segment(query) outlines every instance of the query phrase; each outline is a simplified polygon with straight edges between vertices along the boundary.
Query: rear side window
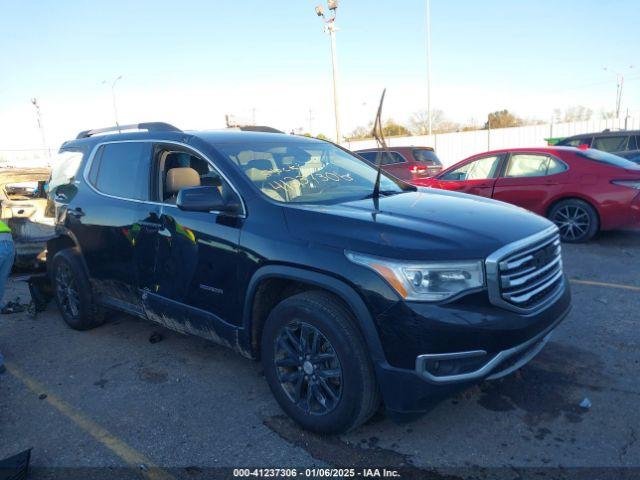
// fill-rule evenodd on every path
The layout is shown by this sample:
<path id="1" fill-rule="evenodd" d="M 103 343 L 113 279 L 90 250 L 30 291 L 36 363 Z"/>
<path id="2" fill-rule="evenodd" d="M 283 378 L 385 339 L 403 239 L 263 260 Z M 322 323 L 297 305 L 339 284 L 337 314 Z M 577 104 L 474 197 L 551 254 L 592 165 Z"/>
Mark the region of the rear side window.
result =
<path id="1" fill-rule="evenodd" d="M 54 192 L 57 187 L 71 183 L 75 180 L 83 155 L 82 151 L 72 150 L 67 150 L 65 151 L 60 151 L 52 161 L 51 178 L 49 182 L 49 191 Z"/>
<path id="2" fill-rule="evenodd" d="M 151 143 L 143 142 L 124 142 L 103 145 L 98 150 L 92 163 L 88 178 L 91 184 L 102 193 L 126 199 L 149 200 L 150 180 L 150 170 L 152 147 Z"/>
<path id="3" fill-rule="evenodd" d="M 591 145 L 592 137 L 579 137 L 581 138 L 576 138 L 568 140 L 565 140 L 558 143 L 559 146 L 563 146 L 578 147 L 582 145 L 586 145 L 590 146 Z"/>
<path id="4" fill-rule="evenodd" d="M 560 173 L 566 170 L 565 165 L 549 156 L 545 155 L 525 154 L 513 154 L 510 158 L 505 173 L 506 178 L 535 177 L 546 176 Z"/>
<path id="5" fill-rule="evenodd" d="M 629 136 L 616 136 L 603 137 L 595 138 L 593 143 L 592 148 L 606 152 L 620 152 L 626 150 L 628 140 Z"/>
<path id="6" fill-rule="evenodd" d="M 600 151 L 599 150 L 589 149 L 590 150 L 576 152 L 578 156 L 594 161 L 595 161 L 609 165 L 632 170 L 640 170 L 640 165 L 619 156 Z"/>
<path id="7" fill-rule="evenodd" d="M 442 165 L 439 159 L 433 150 L 427 149 L 415 149 L 412 153 L 415 160 L 419 162 L 429 162 L 435 165 Z"/>
<path id="8" fill-rule="evenodd" d="M 370 162 L 377 165 L 379 157 L 381 157 L 381 164 L 382 166 L 400 163 L 404 163 L 407 161 L 399 153 L 391 151 L 392 152 L 377 152 L 363 152 L 357 154 Z"/>

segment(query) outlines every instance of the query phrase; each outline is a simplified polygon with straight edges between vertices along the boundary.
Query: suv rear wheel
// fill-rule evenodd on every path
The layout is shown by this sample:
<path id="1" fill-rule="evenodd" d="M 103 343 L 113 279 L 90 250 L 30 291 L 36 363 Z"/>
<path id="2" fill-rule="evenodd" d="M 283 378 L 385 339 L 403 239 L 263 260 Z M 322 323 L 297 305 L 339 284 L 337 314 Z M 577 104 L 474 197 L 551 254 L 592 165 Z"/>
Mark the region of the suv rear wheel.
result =
<path id="1" fill-rule="evenodd" d="M 261 349 L 265 377 L 276 399 L 284 411 L 305 429 L 322 433 L 340 433 L 356 427 L 368 420 L 380 404 L 373 368 L 369 360 L 363 338 L 355 326 L 351 314 L 331 295 L 317 290 L 295 295 L 284 300 L 273 309 L 264 326 Z"/>
<path id="2" fill-rule="evenodd" d="M 74 249 L 66 249 L 59 252 L 54 256 L 52 264 L 52 275 L 56 302 L 63 318 L 70 327 L 77 330 L 87 330 L 98 326 L 104 323 L 104 310 L 94 303 L 89 281 L 86 274 L 79 255 Z"/>
<path id="3" fill-rule="evenodd" d="M 586 242 L 592 238 L 597 232 L 599 228 L 598 216 L 594 208 L 584 201 L 577 199 L 569 199 L 558 202 L 552 209 L 549 214 L 549 219 L 555 223 L 559 228 L 562 241 L 569 243 L 579 243 Z"/>

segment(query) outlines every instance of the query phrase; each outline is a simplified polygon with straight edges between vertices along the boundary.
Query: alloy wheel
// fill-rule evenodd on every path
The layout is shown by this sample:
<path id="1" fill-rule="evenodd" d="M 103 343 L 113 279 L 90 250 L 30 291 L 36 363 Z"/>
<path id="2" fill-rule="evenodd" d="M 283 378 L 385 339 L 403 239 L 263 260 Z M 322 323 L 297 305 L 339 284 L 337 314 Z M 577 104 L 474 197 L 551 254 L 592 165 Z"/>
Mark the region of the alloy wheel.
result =
<path id="1" fill-rule="evenodd" d="M 576 240 L 587 234 L 591 226 L 591 219 L 587 211 L 583 207 L 572 205 L 566 205 L 557 211 L 553 219 L 554 223 L 558 226 L 562 238 L 568 240 Z"/>
<path id="2" fill-rule="evenodd" d="M 339 359 L 333 347 L 327 338 L 316 328 L 304 322 L 293 321 L 282 328 L 275 340 L 275 353 L 274 360 L 279 382 L 284 391 L 292 402 L 306 413 L 314 415 L 324 415 L 335 409 L 341 398 L 343 386 L 343 374 Z"/>
<path id="3" fill-rule="evenodd" d="M 56 293 L 61 307 L 69 317 L 75 318 L 79 315 L 80 309 L 80 297 L 76 286 L 76 282 L 69 266 L 64 263 L 59 263 L 56 273 Z"/>

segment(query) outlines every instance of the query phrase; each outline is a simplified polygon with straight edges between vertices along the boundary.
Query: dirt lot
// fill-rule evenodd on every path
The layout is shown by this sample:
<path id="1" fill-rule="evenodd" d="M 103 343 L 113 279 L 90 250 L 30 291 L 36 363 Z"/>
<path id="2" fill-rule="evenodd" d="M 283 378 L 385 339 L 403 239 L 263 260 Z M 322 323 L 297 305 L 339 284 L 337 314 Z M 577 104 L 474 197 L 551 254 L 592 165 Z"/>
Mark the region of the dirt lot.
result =
<path id="1" fill-rule="evenodd" d="M 114 315 L 105 326 L 86 333 L 67 329 L 53 305 L 35 319 L 26 314 L 0 315 L 0 348 L 6 359 L 7 371 L 0 375 L 0 459 L 32 447 L 32 478 L 205 478 L 232 477 L 231 467 L 388 467 L 399 470 L 403 478 L 640 478 L 640 313 L 640 232 L 619 232 L 602 235 L 589 245 L 564 245 L 565 268 L 572 281 L 575 305 L 570 317 L 559 327 L 547 348 L 523 370 L 502 380 L 484 384 L 451 399 L 423 418 L 408 424 L 396 425 L 381 414 L 360 429 L 342 437 L 323 438 L 303 433 L 284 416 L 269 392 L 259 366 L 227 350 L 197 338 L 183 336 L 123 315 Z M 25 283 L 12 281 L 8 295 L 28 297 Z M 148 340 L 155 331 L 163 337 L 157 344 Z M 587 398 L 591 408 L 579 406 Z"/>

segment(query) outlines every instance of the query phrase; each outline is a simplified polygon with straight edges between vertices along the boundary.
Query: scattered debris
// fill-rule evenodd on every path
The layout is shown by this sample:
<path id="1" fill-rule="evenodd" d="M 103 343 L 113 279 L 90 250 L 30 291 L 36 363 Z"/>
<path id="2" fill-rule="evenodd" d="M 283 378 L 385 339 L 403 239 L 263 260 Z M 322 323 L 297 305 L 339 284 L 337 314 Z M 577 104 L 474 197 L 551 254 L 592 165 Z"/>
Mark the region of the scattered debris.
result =
<path id="1" fill-rule="evenodd" d="M 47 394 L 41 393 L 43 394 L 40 394 L 38 398 L 41 400 L 43 400 L 47 398 Z"/>
<path id="2" fill-rule="evenodd" d="M 587 410 L 591 408 L 592 404 L 592 403 L 589 398 L 585 397 L 580 403 L 579 405 L 581 409 Z"/>
<path id="3" fill-rule="evenodd" d="M 7 302 L 0 312 L 2 314 L 9 314 L 20 313 L 26 311 L 28 307 L 28 304 L 20 304 L 20 297 L 16 297 L 16 299 L 12 301 Z"/>
<path id="4" fill-rule="evenodd" d="M 153 332 L 149 338 L 149 342 L 153 344 L 157 343 L 163 340 L 164 338 L 162 334 L 158 332 Z"/>
<path id="5" fill-rule="evenodd" d="M 140 470 L 146 472 L 150 471 L 149 470 L 148 466 L 145 464 L 140 464 L 139 467 Z"/>

